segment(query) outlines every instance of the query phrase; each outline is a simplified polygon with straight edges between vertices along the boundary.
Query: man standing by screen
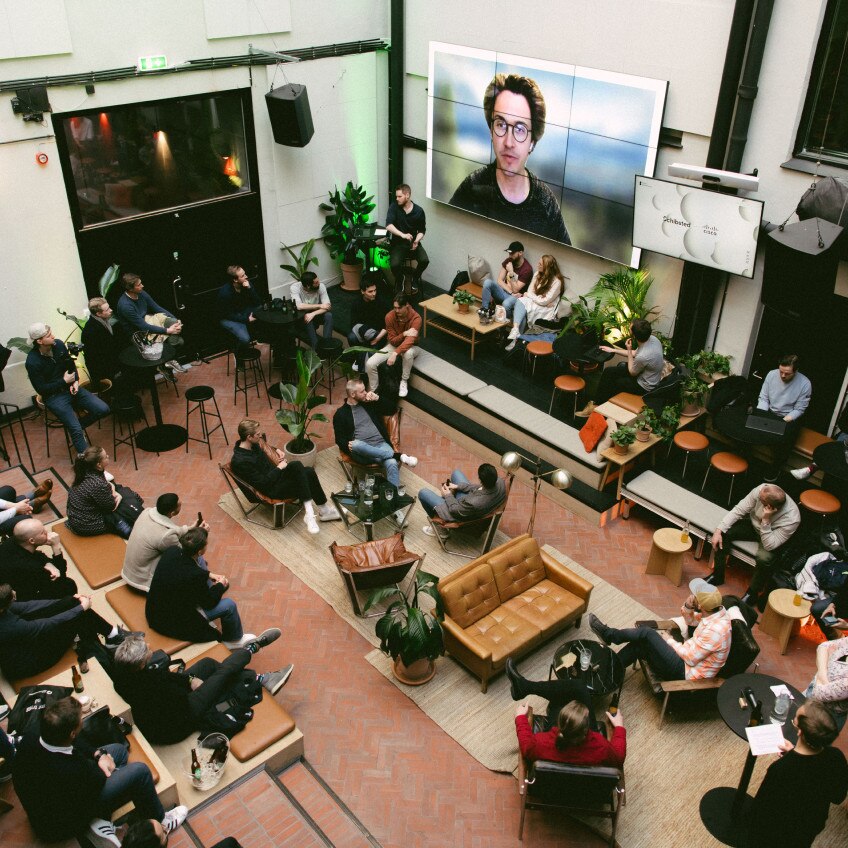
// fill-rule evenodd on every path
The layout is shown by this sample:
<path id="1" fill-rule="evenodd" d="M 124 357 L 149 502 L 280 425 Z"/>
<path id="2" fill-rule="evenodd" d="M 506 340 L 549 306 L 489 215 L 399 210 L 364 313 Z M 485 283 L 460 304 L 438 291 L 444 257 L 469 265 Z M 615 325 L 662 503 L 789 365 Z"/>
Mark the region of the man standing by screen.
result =
<path id="1" fill-rule="evenodd" d="M 483 109 L 490 132 L 495 161 L 470 174 L 454 192 L 449 204 L 568 245 L 571 241 L 556 198 L 548 186 L 527 169 L 526 161 L 545 132 L 546 104 L 538 84 L 531 78 L 514 74 L 499 73 L 492 79 L 484 94 Z"/>
<path id="2" fill-rule="evenodd" d="M 396 201 L 390 205 L 386 220 L 386 228 L 392 235 L 390 250 L 390 264 L 397 291 L 402 292 L 404 263 L 407 259 L 416 259 L 417 263 L 409 288 L 404 290 L 407 295 L 417 292 L 419 281 L 424 271 L 429 264 L 429 258 L 421 243 L 426 231 L 426 216 L 424 210 L 411 200 L 411 187 L 406 184 L 400 184 L 395 191 Z"/>

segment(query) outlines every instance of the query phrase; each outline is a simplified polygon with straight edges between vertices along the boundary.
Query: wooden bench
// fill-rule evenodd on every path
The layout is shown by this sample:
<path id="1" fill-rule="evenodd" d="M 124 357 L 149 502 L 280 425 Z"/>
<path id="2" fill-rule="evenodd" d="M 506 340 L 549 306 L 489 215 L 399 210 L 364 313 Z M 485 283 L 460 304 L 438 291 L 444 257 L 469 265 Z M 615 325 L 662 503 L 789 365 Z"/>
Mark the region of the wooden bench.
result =
<path id="1" fill-rule="evenodd" d="M 137 591 L 126 585 L 122 585 L 105 593 L 106 599 L 126 625 L 130 631 L 145 632 L 147 642 L 152 650 L 162 650 L 171 655 L 189 646 L 191 642 L 165 636 L 150 628 L 146 618 L 145 608 L 147 595 Z"/>
<path id="2" fill-rule="evenodd" d="M 75 535 L 64 522 L 52 525 L 50 529 L 59 535 L 62 546 L 86 581 L 92 589 L 99 589 L 120 579 L 126 551 L 126 543 L 117 535 L 109 534 L 87 537 Z"/>
<path id="3" fill-rule="evenodd" d="M 258 521 L 250 517 L 254 510 L 264 505 L 272 507 L 272 529 L 278 529 L 286 526 L 302 509 L 302 504 L 296 499 L 273 499 L 266 496 L 238 477 L 233 472 L 230 463 L 223 464 L 219 463 L 219 468 L 246 520 L 263 527 L 270 527 L 267 523 Z M 253 504 L 250 509 L 245 509 L 239 496 L 239 491 L 249 503 Z M 286 509 L 290 506 L 295 507 L 290 516 L 286 520 Z"/>
<path id="4" fill-rule="evenodd" d="M 129 745 L 128 762 L 139 762 L 147 765 L 151 772 L 154 784 L 159 783 L 160 779 L 159 771 L 149 757 L 139 742 L 136 734 L 131 732 L 126 738 Z"/>

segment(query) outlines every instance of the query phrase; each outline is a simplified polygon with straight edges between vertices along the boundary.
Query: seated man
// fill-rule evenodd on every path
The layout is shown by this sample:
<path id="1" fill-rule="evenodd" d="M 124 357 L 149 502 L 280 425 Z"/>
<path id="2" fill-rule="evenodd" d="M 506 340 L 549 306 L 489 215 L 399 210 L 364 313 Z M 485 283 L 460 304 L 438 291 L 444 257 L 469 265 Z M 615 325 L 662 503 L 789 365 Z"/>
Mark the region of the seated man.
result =
<path id="1" fill-rule="evenodd" d="M 652 332 L 650 323 L 644 319 L 633 320 L 630 328 L 631 336 L 625 343 L 625 349 L 601 345 L 600 351 L 626 356 L 628 361 L 604 370 L 597 388 L 594 401 L 590 401 L 581 411 L 577 412 L 577 417 L 587 418 L 597 405 L 601 405 L 620 392 L 634 393 L 641 396 L 655 389 L 660 382 L 664 365 L 662 343 Z M 636 350 L 633 343 L 634 338 L 637 343 Z"/>
<path id="2" fill-rule="evenodd" d="M 347 396 L 345 403 L 336 410 L 333 419 L 333 425 L 336 444 L 342 452 L 349 454 L 354 461 L 366 465 L 377 463 L 383 464 L 387 480 L 397 487 L 400 482 L 398 460 L 409 467 L 415 467 L 418 462 L 416 457 L 395 452 L 376 405 L 379 398 L 374 391 L 367 391 L 362 380 L 350 380 L 345 387 Z"/>
<path id="3" fill-rule="evenodd" d="M 730 547 L 727 543 L 738 540 L 757 541 L 758 545 L 755 557 L 755 571 L 747 592 L 742 600 L 751 606 L 756 605 L 759 595 L 766 587 L 778 549 L 788 541 L 800 525 L 801 518 L 799 509 L 791 498 L 778 486 L 767 483 L 756 487 L 725 516 L 711 537 L 711 542 L 714 552 L 714 571 L 705 579 L 713 585 L 720 585 L 724 582 L 726 561 Z"/>
<path id="4" fill-rule="evenodd" d="M 31 514 L 39 514 L 51 496 L 53 485 L 53 478 L 47 478 L 34 490 L 24 495 L 18 496 L 15 489 L 11 486 L 0 486 L 0 535 L 7 536 L 11 533 L 16 524 L 24 520 Z"/>
<path id="5" fill-rule="evenodd" d="M 497 469 L 489 463 L 482 463 L 478 469 L 479 484 L 471 484 L 460 470 L 453 471 L 449 482 L 444 483 L 441 488 L 441 496 L 429 489 L 421 489 L 418 494 L 419 500 L 427 515 L 431 517 L 437 516 L 447 522 L 467 521 L 484 516 L 497 507 L 506 497 L 505 483 L 498 475 Z M 424 533 L 431 536 L 435 535 L 432 525 L 428 524 L 422 528 Z"/>
<path id="6" fill-rule="evenodd" d="M 217 298 L 221 326 L 234 337 L 239 348 L 244 348 L 250 345 L 252 340 L 251 327 L 256 320 L 252 312 L 261 305 L 260 297 L 251 286 L 250 282 L 243 268 L 237 265 L 232 265 L 227 268 L 227 273 L 232 280 L 218 289 Z"/>
<path id="7" fill-rule="evenodd" d="M 188 525 L 177 525 L 172 519 L 181 512 L 182 504 L 176 493 L 165 493 L 158 498 L 155 507 L 145 509 L 137 519 L 127 542 L 127 549 L 122 570 L 122 577 L 132 587 L 143 592 L 148 592 L 153 574 L 164 551 L 179 544 L 179 540 L 189 529 Z M 209 531 L 209 524 L 199 518 L 193 526 Z"/>
<path id="8" fill-rule="evenodd" d="M 513 241 L 506 250 L 508 257 L 503 261 L 497 281 L 487 276 L 483 283 L 482 300 L 482 309 L 488 309 L 493 301 L 505 307 L 507 319 L 511 320 L 516 299 L 526 290 L 533 277 L 533 267 L 525 257 L 523 244 L 518 241 Z"/>
<path id="9" fill-rule="evenodd" d="M 229 580 L 223 575 L 210 572 L 204 557 L 208 543 L 208 531 L 200 527 L 191 527 L 180 538 L 178 544 L 164 551 L 154 572 L 147 595 L 145 612 L 149 626 L 164 635 L 193 642 L 222 641 L 225 646 L 233 650 L 256 639 L 254 634 L 244 633 L 235 601 L 223 597 L 229 586 Z M 221 620 L 221 631 L 211 625 L 211 621 Z"/>
<path id="10" fill-rule="evenodd" d="M 333 319 L 330 300 L 326 287 L 318 278 L 314 272 L 308 271 L 301 276 L 301 280 L 291 285 L 290 293 L 300 314 L 302 326 L 306 333 L 309 343 L 313 350 L 317 350 L 318 340 L 316 325 L 323 324 L 322 334 L 324 339 L 333 339 Z"/>
<path id="11" fill-rule="evenodd" d="M 370 391 L 376 392 L 379 384 L 378 367 L 385 362 L 392 367 L 399 355 L 403 362 L 399 394 L 400 398 L 406 397 L 408 393 L 408 385 L 415 357 L 420 349 L 418 345 L 418 339 L 422 326 L 422 319 L 409 303 L 405 295 L 397 294 L 393 302 L 393 308 L 385 317 L 388 342 L 384 349 L 368 358 L 366 368 Z"/>
<path id="12" fill-rule="evenodd" d="M 386 335 L 385 318 L 389 307 L 386 302 L 378 296 L 377 284 L 364 278 L 360 285 L 360 297 L 353 305 L 351 311 L 351 330 L 348 336 L 348 341 L 351 346 L 369 346 L 378 351 Z M 364 371 L 366 359 L 368 355 L 363 353 L 358 355 L 352 370 L 359 371 Z"/>
<path id="13" fill-rule="evenodd" d="M 115 393 L 127 395 L 131 392 L 132 388 L 128 378 L 128 374 L 124 374 L 119 356 L 122 350 L 131 343 L 113 315 L 113 310 L 104 297 L 95 297 L 90 300 L 88 306 L 91 316 L 82 330 L 81 341 L 85 348 L 85 364 L 90 376 L 92 385 L 97 386 L 102 380 L 109 379 L 113 384 Z"/>
<path id="14" fill-rule="evenodd" d="M 7 584 L 0 584 L 0 670 L 9 681 L 39 674 L 57 663 L 79 636 L 84 652 L 91 653 L 87 646 L 98 641 L 98 635 L 103 636 L 107 647 L 116 647 L 129 634 L 122 626 L 109 624 L 91 608 L 91 598 L 80 594 L 56 600 L 17 601 L 14 590 Z"/>
<path id="15" fill-rule="evenodd" d="M 55 599 L 76 595 L 77 585 L 67 574 L 67 563 L 64 557 L 58 534 L 47 530 L 38 519 L 27 518 L 15 526 L 12 538 L 4 541 L 0 548 L 0 583 L 8 583 L 14 590 L 19 601 Z M 38 548 L 50 544 L 52 556 L 48 556 Z"/>
<path id="16" fill-rule="evenodd" d="M 209 658 L 200 659 L 183 671 L 170 671 L 166 655 L 157 660 L 142 636 L 127 638 L 115 653 L 114 680 L 116 692 L 131 706 L 135 721 L 147 740 L 153 744 L 173 744 L 200 730 L 206 714 L 229 697 L 234 689 L 244 678 L 247 665 L 258 651 L 280 638 L 281 631 L 275 627 L 266 630 L 255 640 L 236 650 L 222 662 Z M 293 664 L 280 670 L 257 675 L 261 685 L 273 695 L 286 683 L 293 670 Z"/>
<path id="17" fill-rule="evenodd" d="M 42 322 L 30 325 L 28 334 L 34 346 L 27 356 L 25 366 L 32 386 L 41 397 L 45 405 L 65 426 L 77 454 L 83 453 L 88 445 L 85 428 L 109 413 L 109 406 L 98 397 L 80 386 L 77 368 L 64 343 L 56 339 L 50 327 Z"/>
<path id="18" fill-rule="evenodd" d="M 83 725 L 81 705 L 72 697 L 66 697 L 46 707 L 41 715 L 39 731 L 26 733 L 17 750 L 12 769 L 15 790 L 38 838 L 48 842 L 71 839 L 84 834 L 98 848 L 120 847 L 120 843 L 110 820 L 112 812 L 130 801 L 139 815 L 159 822 L 166 834 L 174 830 L 187 818 L 187 807 L 179 806 L 166 813 L 158 797 L 149 767 L 143 763 L 128 763 L 128 747 L 121 743 L 105 745 L 95 750 L 80 737 Z"/>
<path id="19" fill-rule="evenodd" d="M 723 606 L 722 596 L 717 589 L 697 591 L 694 598 L 696 608 L 692 612 L 702 614 L 693 635 L 681 645 L 669 633 L 643 625 L 638 627 L 619 629 L 606 626 L 593 614 L 588 615 L 590 628 L 606 644 L 625 644 L 618 654 L 623 667 L 627 668 L 637 659 L 646 659 L 663 680 L 695 680 L 715 677 L 724 665 L 730 652 L 732 630 L 730 617 Z"/>
<path id="20" fill-rule="evenodd" d="M 341 516 L 332 504 L 328 504 L 326 496 L 314 468 L 305 466 L 298 460 L 286 462 L 283 451 L 268 446 L 258 421 L 245 419 L 238 424 L 239 441 L 234 449 L 231 465 L 234 474 L 268 498 L 281 500 L 290 499 L 299 499 L 304 508 L 304 520 L 310 533 L 315 534 L 319 532 L 318 520 L 323 521 L 339 520 Z"/>
<path id="21" fill-rule="evenodd" d="M 145 290 L 140 277 L 133 273 L 126 273 L 121 276 L 124 291 L 117 303 L 117 315 L 126 333 L 131 336 L 138 331 L 158 336 L 167 336 L 163 341 L 168 341 L 173 346 L 180 346 L 185 343 L 180 334 L 182 330 L 182 322 L 156 302 Z M 175 358 L 163 364 L 177 373 L 190 370 L 190 365 L 182 366 Z"/>

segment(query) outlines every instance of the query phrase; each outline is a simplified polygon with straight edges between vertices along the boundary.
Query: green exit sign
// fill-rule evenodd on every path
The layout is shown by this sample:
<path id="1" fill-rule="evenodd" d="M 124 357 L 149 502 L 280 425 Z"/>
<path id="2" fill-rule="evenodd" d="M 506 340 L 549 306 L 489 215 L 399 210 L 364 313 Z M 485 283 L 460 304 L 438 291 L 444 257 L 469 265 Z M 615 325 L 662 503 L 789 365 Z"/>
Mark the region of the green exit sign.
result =
<path id="1" fill-rule="evenodd" d="M 152 55 L 150 56 L 139 57 L 137 66 L 139 71 L 151 71 L 164 69 L 168 67 L 167 60 L 165 55 Z"/>

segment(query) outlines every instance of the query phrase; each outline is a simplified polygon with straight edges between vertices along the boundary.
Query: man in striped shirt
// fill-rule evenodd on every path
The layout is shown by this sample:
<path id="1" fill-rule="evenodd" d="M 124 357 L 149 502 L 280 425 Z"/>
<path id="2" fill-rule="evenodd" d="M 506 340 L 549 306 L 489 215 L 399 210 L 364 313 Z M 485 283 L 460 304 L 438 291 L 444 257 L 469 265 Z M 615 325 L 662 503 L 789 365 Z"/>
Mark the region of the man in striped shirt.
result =
<path id="1" fill-rule="evenodd" d="M 715 677 L 726 662 L 731 646 L 731 620 L 723 606 L 721 593 L 705 584 L 687 600 L 683 612 L 687 622 L 699 619 L 693 635 L 681 645 L 669 633 L 645 626 L 622 629 L 607 627 L 594 614 L 589 615 L 590 628 L 605 644 L 625 644 L 618 655 L 625 669 L 637 659 L 646 659 L 663 680 L 695 680 Z"/>

